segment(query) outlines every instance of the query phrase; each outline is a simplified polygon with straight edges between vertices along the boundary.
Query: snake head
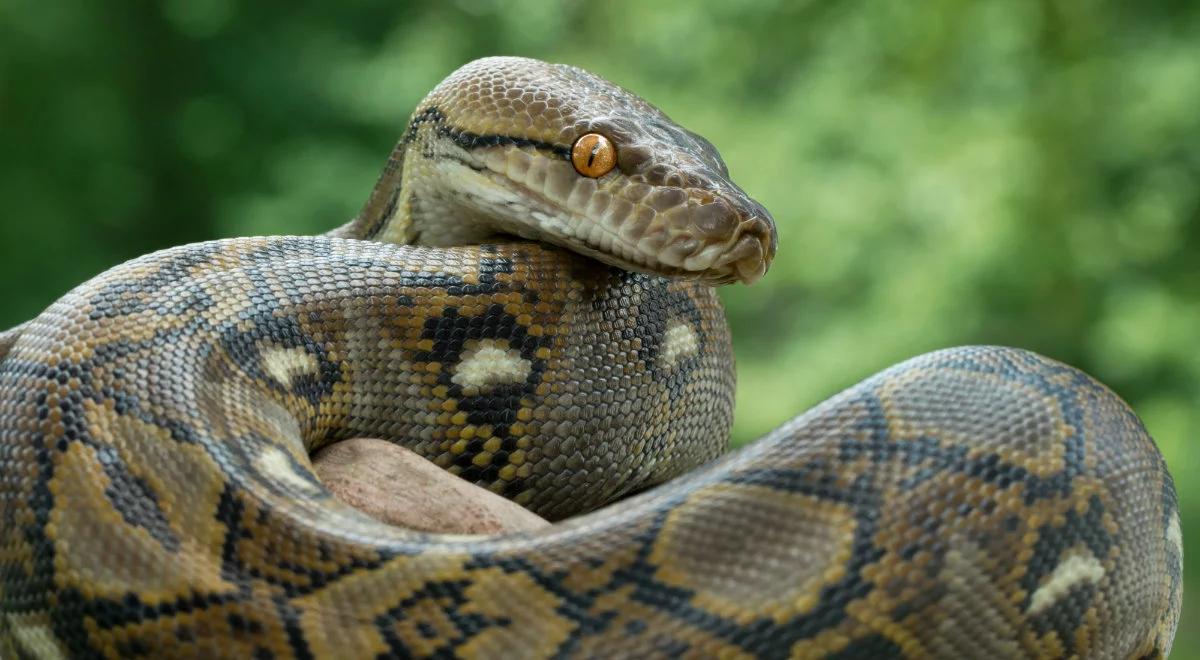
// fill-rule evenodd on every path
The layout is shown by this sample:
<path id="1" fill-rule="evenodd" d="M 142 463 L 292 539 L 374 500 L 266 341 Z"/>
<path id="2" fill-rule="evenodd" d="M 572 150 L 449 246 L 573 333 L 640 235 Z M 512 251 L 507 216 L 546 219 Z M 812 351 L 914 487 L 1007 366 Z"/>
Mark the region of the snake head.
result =
<path id="1" fill-rule="evenodd" d="M 448 246 L 489 240 L 502 233 L 552 243 L 622 268 L 662 275 L 696 277 L 714 284 L 757 281 L 766 271 L 776 250 L 777 234 L 771 214 L 735 184 L 714 145 L 677 124 L 655 106 L 616 85 L 578 68 L 516 57 L 491 57 L 471 62 L 454 72 L 434 89 L 418 107 L 393 160 L 363 213 L 381 215 L 371 236 L 380 240 Z"/>

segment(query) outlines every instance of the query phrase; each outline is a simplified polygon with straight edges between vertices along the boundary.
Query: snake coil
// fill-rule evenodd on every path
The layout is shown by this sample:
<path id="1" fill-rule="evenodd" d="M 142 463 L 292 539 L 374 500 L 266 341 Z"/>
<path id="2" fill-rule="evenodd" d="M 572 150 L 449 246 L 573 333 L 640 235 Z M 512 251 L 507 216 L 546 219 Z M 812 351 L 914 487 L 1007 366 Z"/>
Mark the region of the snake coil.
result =
<path id="1" fill-rule="evenodd" d="M 360 215 L 327 237 L 240 238 L 172 248 L 120 265 L 75 289 L 0 343 L 0 520 L 0 655 L 6 658 L 243 658 L 530 657 L 1161 657 L 1168 654 L 1180 611 L 1182 546 L 1175 490 L 1162 458 L 1136 416 L 1117 396 L 1078 370 L 1024 351 L 992 347 L 953 348 L 907 361 L 846 390 L 747 447 L 724 457 L 733 404 L 732 352 L 723 313 L 710 285 L 761 278 L 776 252 L 772 217 L 733 183 L 715 148 L 633 94 L 579 69 L 518 58 L 490 58 L 468 64 L 441 83 L 419 106 Z M 335 500 L 313 474 L 309 455 L 329 443 L 360 435 L 402 443 L 457 474 L 562 522 L 541 531 L 487 538 L 428 535 L 387 526 Z"/>

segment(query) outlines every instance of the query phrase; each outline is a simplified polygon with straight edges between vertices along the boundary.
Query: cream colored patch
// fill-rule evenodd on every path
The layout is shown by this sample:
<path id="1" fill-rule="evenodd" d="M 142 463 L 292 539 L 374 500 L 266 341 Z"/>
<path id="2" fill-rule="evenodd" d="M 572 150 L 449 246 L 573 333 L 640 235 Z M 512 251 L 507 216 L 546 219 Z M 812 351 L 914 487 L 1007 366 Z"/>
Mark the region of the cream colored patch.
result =
<path id="1" fill-rule="evenodd" d="M 289 487 L 306 492 L 313 492 L 317 490 L 316 485 L 297 472 L 289 455 L 283 450 L 277 447 L 267 447 L 255 459 L 255 466 L 258 471 L 265 476 L 276 480 L 285 484 Z"/>
<path id="2" fill-rule="evenodd" d="M 1012 621 L 1019 620 L 1018 613 L 994 580 L 982 567 L 988 564 L 988 558 L 979 547 L 971 543 L 964 543 L 946 552 L 945 568 L 938 577 L 946 589 L 936 608 L 945 615 L 932 624 L 915 631 L 931 657 L 962 657 L 965 649 L 970 649 L 978 658 L 1012 658 L 1025 656 Z"/>
<path id="3" fill-rule="evenodd" d="M 506 342 L 488 339 L 479 342 L 477 346 L 464 352 L 451 377 L 453 383 L 463 386 L 488 387 L 496 384 L 524 382 L 533 367 L 529 361 L 521 357 L 519 352 L 508 347 Z"/>
<path id="4" fill-rule="evenodd" d="M 301 375 L 316 375 L 320 368 L 317 358 L 304 349 L 299 347 L 287 348 L 264 347 L 261 352 L 261 362 L 264 369 L 270 376 L 285 387 L 289 387 L 296 376 Z"/>
<path id="5" fill-rule="evenodd" d="M 1181 527 L 1178 515 L 1172 515 L 1166 534 L 1166 537 L 1169 543 L 1171 543 L 1176 551 L 1178 557 L 1182 557 L 1183 553 L 1183 544 Z"/>
<path id="6" fill-rule="evenodd" d="M 66 654 L 61 647 L 45 614 L 5 614 L 6 628 L 12 635 L 16 647 L 32 657 L 54 659 L 67 658 Z"/>
<path id="7" fill-rule="evenodd" d="M 383 226 L 374 240 L 381 242 L 403 245 L 412 244 L 415 232 L 412 222 L 413 185 L 406 185 L 401 187 L 399 195 L 391 214 L 385 220 Z M 415 173 L 413 172 L 417 159 L 406 158 L 401 166 L 402 170 L 397 181 L 401 178 L 407 181 L 414 181 Z M 372 194 L 374 204 L 375 190 Z M 389 170 L 393 166 L 389 162 Z"/>
<path id="8" fill-rule="evenodd" d="M 1175 560 L 1178 562 L 1176 570 L 1183 572 L 1183 529 L 1180 528 L 1180 515 L 1176 514 L 1171 516 L 1171 521 L 1166 528 L 1166 540 L 1171 546 L 1175 548 Z"/>
<path id="9" fill-rule="evenodd" d="M 1034 592 L 1027 612 L 1033 616 L 1046 609 L 1063 597 L 1075 586 L 1086 583 L 1096 583 L 1103 578 L 1105 571 L 1100 562 L 1092 554 L 1075 554 L 1059 563 L 1046 582 Z"/>
<path id="10" fill-rule="evenodd" d="M 680 319 L 673 319 L 667 326 L 659 358 L 659 367 L 666 369 L 672 367 L 679 361 L 697 353 L 699 349 L 699 338 L 696 332 L 687 321 Z"/>

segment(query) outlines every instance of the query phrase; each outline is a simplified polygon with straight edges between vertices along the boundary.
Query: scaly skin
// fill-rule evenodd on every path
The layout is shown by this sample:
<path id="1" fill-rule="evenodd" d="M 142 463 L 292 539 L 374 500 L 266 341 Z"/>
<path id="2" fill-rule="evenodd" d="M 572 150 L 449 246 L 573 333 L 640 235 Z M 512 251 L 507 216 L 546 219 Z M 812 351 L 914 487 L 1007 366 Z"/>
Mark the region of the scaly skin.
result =
<path id="1" fill-rule="evenodd" d="M 0 361 L 2 361 L 16 342 L 25 324 L 23 324 L 8 330 L 0 332 Z"/>
<path id="2" fill-rule="evenodd" d="M 771 217 L 731 182 L 714 149 L 639 99 L 581 70 L 498 57 L 470 64 L 449 78 L 420 107 L 362 213 L 332 236 L 236 239 L 174 248 L 124 264 L 77 288 L 23 328 L 0 367 L 0 654 L 4 657 L 555 657 L 1160 657 L 1169 651 L 1180 608 L 1182 547 L 1174 487 L 1160 455 L 1136 416 L 1111 392 L 1077 370 L 1020 350 L 985 347 L 950 349 L 905 362 L 853 387 L 723 459 L 732 407 L 732 359 L 723 314 L 709 283 L 757 280 L 775 252 Z M 382 524 L 332 498 L 313 474 L 308 455 L 325 444 L 357 435 L 403 443 L 455 472 L 556 519 L 591 510 L 634 491 L 649 491 L 537 532 L 491 538 L 423 535 Z M 596 179 L 576 175 L 568 157 L 575 136 L 599 130 L 618 144 L 618 168 Z M 575 250 L 608 263 L 531 242 L 446 247 L 495 237 L 514 234 Z"/>

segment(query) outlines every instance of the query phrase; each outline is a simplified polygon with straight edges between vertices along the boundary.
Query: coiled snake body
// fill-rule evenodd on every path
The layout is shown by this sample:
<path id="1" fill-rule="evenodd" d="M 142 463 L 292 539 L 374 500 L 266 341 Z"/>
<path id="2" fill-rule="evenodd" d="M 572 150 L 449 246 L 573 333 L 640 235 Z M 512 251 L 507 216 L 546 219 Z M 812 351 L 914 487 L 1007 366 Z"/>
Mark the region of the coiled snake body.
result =
<path id="1" fill-rule="evenodd" d="M 1180 608 L 1182 547 L 1174 487 L 1160 455 L 1133 412 L 1110 391 L 1077 370 L 1017 349 L 956 348 L 916 358 L 850 388 L 746 448 L 722 458 L 732 412 L 732 357 L 724 316 L 709 284 L 760 278 L 775 252 L 771 216 L 734 185 L 714 148 L 636 96 L 578 69 L 515 58 L 489 58 L 460 68 L 423 101 L 361 214 L 330 236 L 232 239 L 170 249 L 121 265 L 81 286 L 0 342 L 0 477 L 0 651 L 4 657 L 194 657 L 277 658 L 634 656 L 639 657 L 1157 657 L 1168 653 Z M 381 437 L 410 447 L 452 471 L 558 520 L 643 490 L 620 504 L 529 533 L 487 538 L 419 534 L 380 523 L 333 498 L 313 474 L 308 455 L 323 445 L 354 436 Z"/>

